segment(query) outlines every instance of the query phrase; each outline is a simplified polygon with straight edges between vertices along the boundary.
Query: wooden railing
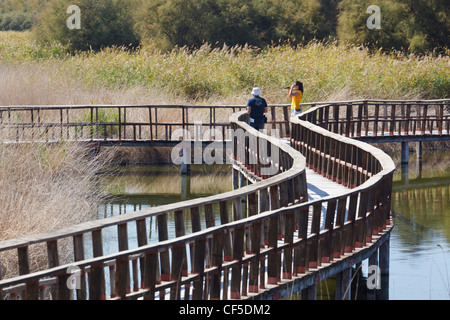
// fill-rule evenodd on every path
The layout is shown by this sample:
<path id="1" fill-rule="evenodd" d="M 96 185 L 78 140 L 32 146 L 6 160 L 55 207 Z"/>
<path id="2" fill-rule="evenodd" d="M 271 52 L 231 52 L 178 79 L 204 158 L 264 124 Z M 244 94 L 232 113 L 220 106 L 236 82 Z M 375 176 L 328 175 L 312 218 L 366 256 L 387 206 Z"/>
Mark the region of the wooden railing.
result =
<path id="1" fill-rule="evenodd" d="M 247 164 L 246 160 L 252 158 L 251 140 L 255 140 L 257 146 L 267 146 L 267 150 L 271 150 L 270 158 L 262 159 L 253 165 L 247 165 L 247 173 L 257 177 L 261 181 L 233 191 L 209 197 L 181 202 L 110 218 L 86 223 L 44 234 L 0 242 L 0 254 L 12 253 L 18 263 L 18 275 L 0 281 L 1 296 L 5 298 L 44 299 L 50 291 L 52 299 L 92 299 L 154 297 L 155 293 L 160 293 L 162 299 L 166 290 L 170 290 L 170 299 L 180 299 L 180 287 L 194 288 L 193 298 L 227 298 L 227 280 L 221 289 L 219 280 L 221 272 L 226 277 L 227 271 L 232 269 L 231 297 L 236 298 L 239 270 L 243 263 L 243 252 L 259 251 L 260 244 L 273 242 L 273 234 L 266 235 L 269 219 L 264 213 L 289 204 L 293 205 L 307 200 L 307 193 L 304 157 L 278 139 L 260 133 L 237 120 L 237 115 L 233 115 L 231 123 L 234 129 L 241 127 L 250 132 L 241 141 L 239 135 L 234 135 L 236 150 L 234 155 L 236 165 Z M 35 248 L 44 245 L 47 249 L 47 265 L 39 270 L 32 270 L 29 258 Z M 117 228 L 118 252 L 104 254 L 105 243 L 110 240 L 104 238 L 102 234 L 106 228 Z M 148 219 L 157 218 L 159 243 L 147 244 L 147 231 Z M 58 248 L 65 242 L 72 243 L 73 255 L 68 261 L 60 261 Z M 263 167 L 259 163 L 276 169 L 273 176 L 261 177 Z M 192 234 L 186 233 L 185 216 L 190 213 Z M 211 287 L 206 291 L 198 290 L 206 276 Z M 135 227 L 137 243 L 130 243 L 128 233 Z M 75 290 L 68 285 L 75 274 L 79 287 Z M 229 222 L 229 208 L 233 208 L 233 222 Z M 249 276 L 254 282 L 255 273 L 253 268 Z M 173 215 L 173 225 L 168 222 Z M 92 257 L 88 257 L 88 251 L 92 251 Z"/>
<path id="2" fill-rule="evenodd" d="M 320 106 L 310 108 L 307 113 L 303 114 L 301 119 L 317 125 L 330 131 L 347 137 L 386 136 L 441 135 L 450 135 L 450 99 L 442 99 L 444 100 L 410 101 L 372 100 L 344 101 L 340 102 L 325 103 Z"/>
<path id="3" fill-rule="evenodd" d="M 137 106 L 117 105 L 79 105 L 77 106 L 16 106 L 0 107 L 0 136 L 3 140 L 15 142 L 42 140 L 46 142 L 63 140 L 72 141 L 164 141 L 179 140 L 179 137 L 173 137 L 174 132 L 181 129 L 194 134 L 194 128 L 200 128 L 200 132 L 195 132 L 204 140 L 209 140 L 213 141 L 230 139 L 228 131 L 231 127 L 228 119 L 230 115 L 245 108 L 245 106 L 223 106 L 141 105 Z M 270 105 L 269 119 L 271 129 L 277 129 L 281 136 L 289 133 L 288 105 Z"/>
<path id="4" fill-rule="evenodd" d="M 335 124 L 329 116 L 332 106 L 313 107 L 298 118 L 291 119 L 291 147 L 274 138 L 258 132 L 247 125 L 245 110 L 230 116 L 233 131 L 243 129 L 247 136 L 233 144 L 245 152 L 234 152 L 236 164 L 258 177 L 261 181 L 225 194 L 183 202 L 80 225 L 47 234 L 0 242 L 0 252 L 16 251 L 19 268 L 18 276 L 0 281 L 3 296 L 13 297 L 19 294 L 28 299 L 37 299 L 44 291 L 44 286 L 51 284 L 54 299 L 66 299 L 72 296 L 77 299 L 133 298 L 208 299 L 237 299 L 257 296 L 270 286 L 276 286 L 282 280 L 302 279 L 308 271 L 315 272 L 332 265 L 346 254 L 352 254 L 354 249 L 372 245 L 392 228 L 390 212 L 392 177 L 395 167 L 390 157 L 379 149 L 339 134 L 358 135 L 351 128 L 359 125 L 350 117 L 335 116 Z M 330 179 L 350 188 L 342 194 L 307 202 L 305 165 Z M 280 157 L 270 157 L 277 169 L 276 176 L 262 178 L 263 161 L 249 163 L 250 159 L 258 159 L 260 153 L 253 146 L 274 146 Z M 46 244 L 49 266 L 40 271 L 29 270 L 29 253 L 36 244 Z M 117 229 L 119 252 L 103 255 L 102 230 L 111 226 Z M 158 219 L 159 243 L 147 244 L 145 219 L 155 215 Z M 67 263 L 58 260 L 58 243 L 70 239 L 74 249 L 73 262 Z M 69 289 L 66 281 L 71 279 L 73 268 L 81 271 L 77 282 L 82 284 L 77 290 Z M 138 244 L 132 245 L 128 242 L 127 231 L 135 223 Z M 92 235 L 92 259 L 84 255 L 86 235 Z M 184 219 L 189 210 L 191 217 L 192 233 L 186 234 Z M 175 237 L 169 238 L 168 215 L 173 215 Z M 228 221 L 228 206 L 233 208 L 233 222 Z M 216 225 L 213 216 L 218 214 L 222 218 L 220 225 Z M 200 213 L 204 213 L 205 227 L 201 226 Z M 246 206 L 247 216 L 242 215 Z M 364 102 L 361 109 L 364 116 Z M 240 201 L 246 199 L 245 205 Z"/>

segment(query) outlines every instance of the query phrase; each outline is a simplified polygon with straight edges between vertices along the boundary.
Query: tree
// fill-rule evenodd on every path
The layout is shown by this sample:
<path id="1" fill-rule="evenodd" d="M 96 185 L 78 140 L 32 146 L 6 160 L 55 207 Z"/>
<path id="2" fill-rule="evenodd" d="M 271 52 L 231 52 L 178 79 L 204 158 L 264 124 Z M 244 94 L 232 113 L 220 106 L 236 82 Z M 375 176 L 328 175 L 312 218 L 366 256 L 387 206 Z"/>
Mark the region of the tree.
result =
<path id="1" fill-rule="evenodd" d="M 138 19 L 137 28 L 142 38 L 150 41 L 159 47 L 165 49 L 169 49 L 175 46 L 200 46 L 204 41 L 212 44 L 243 45 L 247 44 L 255 46 L 263 47 L 273 42 L 288 40 L 295 42 L 306 41 L 319 37 L 327 33 L 326 26 L 320 0 L 250 0 L 246 1 L 232 0 L 142 0 L 141 14 Z"/>
<path id="2" fill-rule="evenodd" d="M 138 22 L 135 26 L 143 39 L 150 40 L 159 47 L 165 49 L 170 49 L 176 45 L 181 46 L 197 46 L 201 45 L 203 41 L 208 41 L 213 33 L 218 22 L 217 17 L 217 7 L 214 0 L 153 0 L 147 1 L 143 0 L 138 15 Z"/>
<path id="3" fill-rule="evenodd" d="M 33 29 L 35 36 L 39 42 L 44 43 L 59 42 L 67 46 L 72 50 L 96 50 L 110 46 L 137 46 L 140 42 L 133 29 L 134 23 L 132 13 L 133 1 L 108 0 L 54 0 L 45 8 L 38 18 L 38 23 Z M 67 8 L 71 5 L 77 5 L 80 9 L 81 29 L 70 29 L 67 25 L 67 20 L 71 16 L 67 12 Z"/>
<path id="4" fill-rule="evenodd" d="M 422 52 L 426 50 L 438 49 L 450 46 L 450 40 L 449 36 L 450 28 L 450 22 L 449 18 L 450 8 L 450 3 L 446 0 L 430 0 L 426 1 L 420 0 L 400 0 L 404 5 L 411 18 L 411 29 L 409 35 L 408 35 L 410 48 L 414 52 Z"/>
<path id="5" fill-rule="evenodd" d="M 449 41 L 448 34 L 450 27 L 448 18 L 449 8 L 448 1 L 442 0 L 433 0 L 429 1 L 421 0 L 378 0 L 377 3 L 381 12 L 381 29 L 370 29 L 366 27 L 366 22 L 370 15 L 367 12 L 367 8 L 374 2 L 370 0 L 342 0 L 339 6 L 341 11 L 338 21 L 338 36 L 340 40 L 346 41 L 356 44 L 363 44 L 373 48 L 383 48 L 387 50 L 393 49 L 420 53 L 438 48 L 449 47 Z"/>

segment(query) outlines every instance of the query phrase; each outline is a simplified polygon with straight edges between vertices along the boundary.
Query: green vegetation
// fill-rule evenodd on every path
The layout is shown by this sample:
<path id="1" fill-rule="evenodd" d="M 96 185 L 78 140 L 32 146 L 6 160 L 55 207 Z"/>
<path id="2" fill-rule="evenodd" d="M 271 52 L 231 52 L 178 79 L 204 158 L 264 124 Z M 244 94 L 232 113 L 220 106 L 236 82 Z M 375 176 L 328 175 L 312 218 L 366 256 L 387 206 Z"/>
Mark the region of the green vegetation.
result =
<path id="1" fill-rule="evenodd" d="M 74 122 L 79 123 L 89 123 L 93 122 L 101 124 L 104 123 L 119 123 L 119 115 L 117 110 L 105 109 L 99 109 L 96 114 L 91 114 L 91 110 L 86 110 L 83 116 L 79 117 L 75 116 L 74 118 Z M 119 130 L 118 126 L 111 126 L 99 125 L 92 128 L 92 134 L 95 136 L 99 136 L 103 138 L 106 138 L 111 136 L 117 134 L 118 130 Z M 82 128 L 77 128 L 78 132 L 81 132 Z M 121 119 L 123 122 L 123 115 Z"/>
<path id="2" fill-rule="evenodd" d="M 7 31 L 5 30 L 21 31 L 26 30 L 31 28 L 36 21 L 35 17 L 38 12 L 47 4 L 48 0 L 0 0 L 0 30 Z"/>
<path id="3" fill-rule="evenodd" d="M 224 44 L 231 46 L 246 44 L 263 48 L 270 45 L 287 41 L 295 45 L 308 43 L 312 40 L 323 41 L 337 40 L 355 45 L 364 45 L 372 49 L 395 50 L 417 53 L 432 52 L 445 53 L 450 43 L 449 37 L 450 23 L 449 17 L 450 5 L 447 0 L 380 0 L 375 3 L 370 0 L 287 0 L 283 1 L 265 0 L 130 0 L 126 1 L 114 0 L 24 0 L 0 0 L 0 30 L 23 30 L 32 28 L 38 41 L 42 43 L 51 43 L 55 41 L 72 50 L 96 50 L 113 45 L 120 46 L 135 46 L 141 43 L 146 43 L 163 50 L 186 46 L 197 48 L 207 42 L 221 48 Z M 69 30 L 65 24 L 69 16 L 66 9 L 71 5 L 78 5 L 81 11 L 81 30 Z M 371 14 L 366 11 L 372 5 L 376 5 L 380 8 L 381 18 L 381 29 L 368 29 L 365 24 Z"/>
<path id="4" fill-rule="evenodd" d="M 80 53 L 76 55 L 64 54 L 61 46 L 57 44 L 45 47 L 40 46 L 30 39 L 30 34 L 9 32 L 0 35 L 0 60 L 10 63 L 37 63 L 41 66 L 47 66 L 60 77 L 70 77 L 93 88 L 97 86 L 118 89 L 138 87 L 173 96 L 186 97 L 201 102 L 215 103 L 226 100 L 226 103 L 243 103 L 252 86 L 260 86 L 271 103 L 287 103 L 286 92 L 281 88 L 300 78 L 305 84 L 304 102 L 334 99 L 367 98 L 383 99 L 422 98 L 447 98 L 450 91 L 449 57 L 428 55 L 422 56 L 398 52 L 384 53 L 380 51 L 372 52 L 366 47 L 346 46 L 330 43 L 312 42 L 303 46 L 282 45 L 270 46 L 263 50 L 246 46 L 240 46 L 216 48 L 206 44 L 197 49 L 177 48 L 165 53 L 148 46 L 144 46 L 132 51 L 121 48 L 109 48 L 97 52 L 93 51 Z"/>
<path id="5" fill-rule="evenodd" d="M 450 11 L 450 3 L 445 0 L 420 1 L 416 0 L 379 0 L 375 2 L 371 0 L 342 0 L 339 4 L 340 11 L 338 27 L 338 39 L 356 44 L 366 44 L 372 48 L 383 48 L 388 50 L 392 49 L 418 53 L 429 51 L 445 52 L 445 49 L 449 47 L 450 41 L 449 35 L 450 29 L 450 22 L 448 18 Z M 364 27 L 369 15 L 366 11 L 371 4 L 379 5 L 381 16 L 381 28 L 370 30 Z"/>
<path id="6" fill-rule="evenodd" d="M 39 15 L 34 30 L 35 37 L 40 44 L 49 44 L 56 42 L 61 44 L 73 50 L 98 50 L 103 47 L 116 46 L 137 46 L 139 42 L 133 31 L 133 22 L 132 15 L 134 11 L 129 8 L 131 2 L 118 0 L 79 0 L 75 1 L 69 0 L 53 0 L 46 7 Z M 80 17 L 82 17 L 82 26 L 80 30 L 76 29 L 72 30 L 67 27 L 67 20 L 70 16 L 67 12 L 67 8 L 75 3 L 80 7 Z"/>

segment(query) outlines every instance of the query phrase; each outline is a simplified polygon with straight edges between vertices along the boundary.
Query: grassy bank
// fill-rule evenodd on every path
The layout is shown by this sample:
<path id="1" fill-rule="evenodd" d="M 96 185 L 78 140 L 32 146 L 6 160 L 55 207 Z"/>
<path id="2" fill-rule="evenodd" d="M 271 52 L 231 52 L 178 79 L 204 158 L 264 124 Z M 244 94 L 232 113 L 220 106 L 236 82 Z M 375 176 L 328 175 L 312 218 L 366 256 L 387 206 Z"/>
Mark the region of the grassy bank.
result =
<path id="1" fill-rule="evenodd" d="M 206 44 L 196 51 L 178 47 L 167 54 L 146 46 L 132 52 L 116 48 L 95 52 L 86 52 L 69 56 L 61 46 L 41 47 L 33 43 L 28 33 L 5 32 L 0 34 L 0 60 L 9 65 L 27 65 L 48 73 L 58 80 L 55 86 L 62 80 L 93 90 L 138 90 L 141 96 L 158 97 L 165 101 L 188 101 L 192 103 L 243 104 L 248 99 L 250 87 L 260 86 L 270 103 L 287 103 L 286 92 L 283 88 L 299 78 L 305 85 L 304 102 L 347 99 L 373 98 L 382 99 L 427 98 L 447 98 L 450 91 L 449 56 L 418 56 L 401 54 L 370 53 L 366 48 L 313 42 L 303 47 L 283 45 L 262 49 L 245 47 L 225 47 L 217 50 Z"/>

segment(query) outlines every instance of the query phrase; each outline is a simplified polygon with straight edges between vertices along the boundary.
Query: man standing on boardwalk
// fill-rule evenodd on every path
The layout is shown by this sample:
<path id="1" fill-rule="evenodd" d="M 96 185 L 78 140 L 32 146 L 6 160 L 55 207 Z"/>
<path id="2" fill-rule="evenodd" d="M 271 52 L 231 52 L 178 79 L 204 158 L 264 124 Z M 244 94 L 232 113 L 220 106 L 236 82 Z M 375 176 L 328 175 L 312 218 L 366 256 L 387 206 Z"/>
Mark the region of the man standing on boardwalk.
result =
<path id="1" fill-rule="evenodd" d="M 261 92 L 260 88 L 255 87 L 252 91 L 253 98 L 248 101 L 247 106 L 247 112 L 249 115 L 249 125 L 257 130 L 262 130 L 264 127 L 265 119 L 266 119 L 264 114 L 266 113 L 268 108 L 266 100 L 260 96 Z"/>

